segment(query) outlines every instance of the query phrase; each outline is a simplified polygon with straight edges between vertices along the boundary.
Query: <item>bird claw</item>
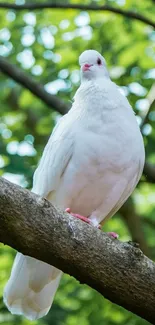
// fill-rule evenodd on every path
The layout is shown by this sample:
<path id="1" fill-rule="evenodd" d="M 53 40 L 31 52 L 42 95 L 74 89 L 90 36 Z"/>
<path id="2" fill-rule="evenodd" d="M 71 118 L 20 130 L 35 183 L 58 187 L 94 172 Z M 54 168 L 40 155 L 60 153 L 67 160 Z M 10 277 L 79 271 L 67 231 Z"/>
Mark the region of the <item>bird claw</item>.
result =
<path id="1" fill-rule="evenodd" d="M 118 239 L 119 237 L 119 235 L 117 233 L 113 232 L 107 232 L 107 234 L 111 237 L 115 239 Z"/>
<path id="2" fill-rule="evenodd" d="M 94 226 L 93 222 L 87 217 L 85 217 L 79 214 L 72 213 L 70 208 L 68 208 L 64 211 L 79 219 L 93 226 Z M 96 226 L 94 227 L 97 227 L 99 229 L 101 229 L 101 225 L 100 224 Z"/>
<path id="3" fill-rule="evenodd" d="M 68 209 L 65 209 L 65 213 L 66 212 L 79 219 L 99 229 L 101 229 L 101 225 L 99 224 L 95 224 L 87 217 L 85 217 L 79 214 L 72 213 L 70 208 L 66 208 Z M 118 239 L 119 235 L 117 233 L 113 232 L 108 232 L 107 234 L 111 237 L 115 239 Z"/>

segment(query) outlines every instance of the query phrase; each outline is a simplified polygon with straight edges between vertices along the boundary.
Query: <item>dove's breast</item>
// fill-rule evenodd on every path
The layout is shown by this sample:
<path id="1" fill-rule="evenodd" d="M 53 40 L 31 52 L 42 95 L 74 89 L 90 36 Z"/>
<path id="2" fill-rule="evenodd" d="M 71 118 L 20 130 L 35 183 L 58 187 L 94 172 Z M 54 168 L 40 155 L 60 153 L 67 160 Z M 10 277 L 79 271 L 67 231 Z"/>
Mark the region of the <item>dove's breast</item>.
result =
<path id="1" fill-rule="evenodd" d="M 64 208 L 70 207 L 72 212 L 81 214 L 85 216 L 89 216 L 100 208 L 100 214 L 104 216 L 108 215 L 109 213 L 120 200 L 126 200 L 136 185 L 140 177 L 144 161 L 144 152 L 142 138 L 137 123 L 134 116 L 134 124 L 122 110 L 114 111 L 111 117 L 108 112 L 103 114 L 90 115 L 86 116 L 82 115 L 81 121 L 77 122 L 78 128 L 74 125 L 76 130 L 75 135 L 73 155 L 61 179 L 60 185 L 55 194 L 54 200 L 56 204 Z"/>

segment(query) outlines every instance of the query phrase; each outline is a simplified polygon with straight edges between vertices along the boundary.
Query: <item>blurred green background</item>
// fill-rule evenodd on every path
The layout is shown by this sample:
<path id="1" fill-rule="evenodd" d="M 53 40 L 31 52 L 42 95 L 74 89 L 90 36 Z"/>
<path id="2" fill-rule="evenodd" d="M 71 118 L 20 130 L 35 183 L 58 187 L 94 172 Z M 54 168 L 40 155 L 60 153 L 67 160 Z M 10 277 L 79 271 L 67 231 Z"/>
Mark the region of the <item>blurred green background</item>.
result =
<path id="1" fill-rule="evenodd" d="M 117 83 L 128 98 L 137 116 L 138 123 L 141 124 L 152 102 L 151 109 L 142 128 L 146 150 L 146 161 L 155 166 L 155 89 L 153 85 L 155 77 L 155 30 L 148 24 L 110 12 L 54 9 L 18 11 L 9 9 L 0 9 L 0 55 L 6 58 L 9 62 L 18 66 L 37 82 L 43 84 L 48 92 L 56 95 L 70 105 L 71 101 L 80 81 L 78 61 L 78 57 L 82 51 L 90 48 L 95 49 L 102 53 L 106 59 L 112 80 Z M 0 175 L 24 187 L 31 188 L 32 182 L 32 176 L 47 140 L 60 115 L 53 107 L 49 107 L 42 101 L 25 88 L 18 84 L 6 74 L 0 73 Z M 101 295 L 85 285 L 81 285 L 72 277 L 64 275 L 57 293 L 51 310 L 46 317 L 35 322 L 31 322 L 21 317 L 17 317 L 10 314 L 3 304 L 2 298 L 3 288 L 8 278 L 15 253 L 14 250 L 1 244 L 0 257 L 0 324 L 10 325 L 17 324 L 26 325 L 30 324 L 51 325 L 114 325 L 118 324 L 127 325 L 147 325 L 147 322 L 104 299 Z M 155 169 L 154 171 L 154 179 L 143 175 L 141 181 L 130 199 L 119 212 L 107 224 L 103 229 L 118 232 L 122 241 L 134 240 L 139 242 L 142 249 L 150 258 L 155 259 Z M 95 4 L 100 5 L 105 4 L 128 11 L 132 11 L 153 20 L 155 16 L 155 0 L 99 0 L 89 1 L 75 0 L 65 1 L 61 3 Z M 24 4 L 32 1 L 17 0 L 13 1 L 9 0 L 7 3 Z M 46 1 L 37 0 L 36 3 L 45 3 Z"/>

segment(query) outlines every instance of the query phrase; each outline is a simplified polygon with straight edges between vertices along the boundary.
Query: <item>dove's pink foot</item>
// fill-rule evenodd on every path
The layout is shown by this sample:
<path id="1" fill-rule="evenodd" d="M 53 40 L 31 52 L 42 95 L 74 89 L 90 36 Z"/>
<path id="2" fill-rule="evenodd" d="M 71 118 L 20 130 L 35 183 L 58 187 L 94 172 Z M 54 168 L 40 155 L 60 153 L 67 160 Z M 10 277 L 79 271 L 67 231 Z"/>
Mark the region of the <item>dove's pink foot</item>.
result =
<path id="1" fill-rule="evenodd" d="M 71 212 L 70 208 L 68 208 L 64 211 L 68 213 L 69 213 L 73 216 L 89 224 L 94 226 L 91 220 L 88 218 L 81 215 L 77 214 Z M 102 227 L 99 225 L 96 227 L 100 229 Z"/>
<path id="2" fill-rule="evenodd" d="M 68 208 L 64 211 L 70 213 L 71 215 L 87 223 L 91 224 L 91 220 L 88 219 L 88 218 L 81 215 L 77 214 L 71 212 L 70 208 Z"/>
<path id="3" fill-rule="evenodd" d="M 113 232 L 107 232 L 108 235 L 115 239 L 118 239 L 119 235 L 117 233 Z"/>

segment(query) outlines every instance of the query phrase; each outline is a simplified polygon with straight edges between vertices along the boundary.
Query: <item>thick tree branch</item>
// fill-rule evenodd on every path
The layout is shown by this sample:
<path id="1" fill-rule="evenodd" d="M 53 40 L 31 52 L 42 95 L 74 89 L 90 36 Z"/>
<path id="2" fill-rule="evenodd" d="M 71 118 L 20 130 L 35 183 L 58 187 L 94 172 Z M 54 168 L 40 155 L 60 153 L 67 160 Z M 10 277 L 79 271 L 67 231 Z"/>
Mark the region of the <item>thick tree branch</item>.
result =
<path id="1" fill-rule="evenodd" d="M 86 283 L 112 301 L 120 305 L 155 324 L 155 311 L 154 307 L 155 303 L 155 264 L 150 260 L 138 249 L 128 244 L 113 240 L 101 231 L 94 228 L 57 209 L 46 200 L 1 178 L 0 181 L 0 241 L 11 246 L 25 254 L 36 258 L 53 265 L 74 276 L 82 283 Z"/>
<path id="2" fill-rule="evenodd" d="M 51 108 L 53 108 L 57 110 L 60 114 L 64 114 L 68 111 L 69 107 L 66 103 L 56 96 L 50 94 L 45 90 L 43 85 L 35 81 L 19 68 L 16 66 L 8 62 L 4 57 L 0 56 L 0 69 L 3 73 L 7 75 L 20 84 L 31 91 L 34 95 L 41 99 L 41 100 Z"/>
<path id="3" fill-rule="evenodd" d="M 116 14 L 121 15 L 128 18 L 140 21 L 149 25 L 155 28 L 155 22 L 148 18 L 138 13 L 133 11 L 129 11 L 107 5 L 98 6 L 92 3 L 91 5 L 84 4 L 62 3 L 57 2 L 53 3 L 49 2 L 45 3 L 30 3 L 30 2 L 22 5 L 18 5 L 9 3 L 0 3 L 0 8 L 7 9 L 22 10 L 26 10 L 47 9 L 75 9 L 93 11 L 101 11 L 99 12 L 105 11 L 112 12 Z"/>

